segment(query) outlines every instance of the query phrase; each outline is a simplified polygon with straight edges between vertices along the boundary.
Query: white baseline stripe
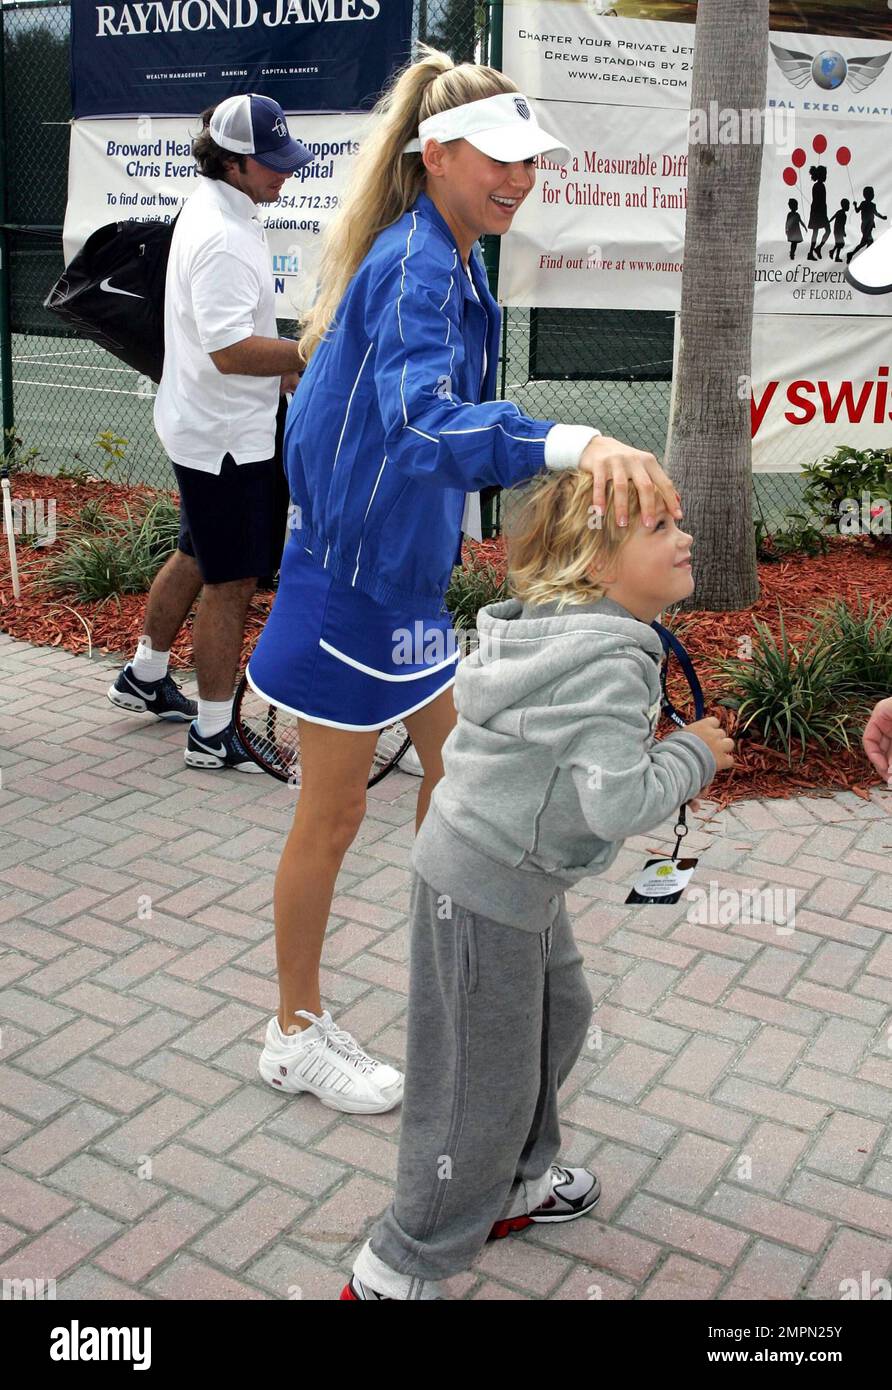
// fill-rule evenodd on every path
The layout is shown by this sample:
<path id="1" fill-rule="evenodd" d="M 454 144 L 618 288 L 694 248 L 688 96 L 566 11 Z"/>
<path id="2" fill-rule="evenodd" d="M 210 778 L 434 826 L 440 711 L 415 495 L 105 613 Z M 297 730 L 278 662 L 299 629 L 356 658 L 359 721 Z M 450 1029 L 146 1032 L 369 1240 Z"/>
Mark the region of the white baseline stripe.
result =
<path id="1" fill-rule="evenodd" d="M 93 387 L 67 384 L 45 381 L 36 381 L 14 377 L 14 384 L 45 387 L 56 390 L 79 391 L 106 394 L 124 394 L 140 398 L 141 394 L 138 390 L 126 390 L 110 387 Z M 154 396 L 144 396 L 145 400 L 154 400 Z"/>

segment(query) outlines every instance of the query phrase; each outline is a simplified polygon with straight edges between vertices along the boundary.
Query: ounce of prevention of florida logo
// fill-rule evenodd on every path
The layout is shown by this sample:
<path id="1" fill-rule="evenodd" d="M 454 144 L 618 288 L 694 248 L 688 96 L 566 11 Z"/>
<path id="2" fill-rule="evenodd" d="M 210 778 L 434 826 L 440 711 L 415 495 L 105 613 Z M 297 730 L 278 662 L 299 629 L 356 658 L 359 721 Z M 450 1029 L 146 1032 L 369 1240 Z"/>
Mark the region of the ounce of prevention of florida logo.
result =
<path id="1" fill-rule="evenodd" d="M 525 120 L 531 119 L 531 114 L 530 109 L 525 100 L 521 97 L 514 97 L 514 104 L 518 114 Z"/>

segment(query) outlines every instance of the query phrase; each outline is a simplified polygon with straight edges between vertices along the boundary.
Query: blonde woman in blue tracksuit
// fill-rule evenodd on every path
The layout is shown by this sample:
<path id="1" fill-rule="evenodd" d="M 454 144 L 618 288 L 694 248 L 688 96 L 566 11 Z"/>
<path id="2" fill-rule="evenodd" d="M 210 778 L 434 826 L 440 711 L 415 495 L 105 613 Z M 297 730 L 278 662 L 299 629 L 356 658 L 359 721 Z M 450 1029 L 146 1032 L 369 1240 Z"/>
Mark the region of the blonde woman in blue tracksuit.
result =
<path id="1" fill-rule="evenodd" d="M 658 493 L 680 517 L 675 490 L 653 456 L 600 436 L 596 428 L 530 419 L 510 401 L 494 401 L 501 320 L 475 243 L 482 234 L 503 234 L 535 183 L 535 156 L 565 162 L 569 152 L 539 127 L 530 104 L 503 74 L 421 47 L 422 58 L 400 73 L 378 107 L 340 213 L 325 243 L 317 300 L 299 341 L 307 367 L 288 414 L 284 451 L 293 508 L 276 599 L 246 674 L 257 693 L 300 717 L 301 791 L 278 871 L 274 899 L 281 1009 L 269 1023 L 259 1071 L 270 1084 L 287 1091 L 310 1091 L 332 1108 L 361 1114 L 389 1110 L 402 1099 L 402 1074 L 368 1055 L 322 1006 L 318 966 L 336 878 L 365 814 L 367 780 L 380 728 L 400 718 L 405 723 L 424 768 L 416 812 L 417 830 L 442 771 L 441 748 L 456 719 L 452 688 L 459 654 L 443 600 L 466 533 L 475 533 L 481 487 L 514 485 L 545 471 L 579 467 L 591 476 L 593 504 L 604 506 L 607 481 L 613 479 L 623 509 L 630 484 L 652 518 Z M 407 662 L 406 631 L 415 638 Z"/>

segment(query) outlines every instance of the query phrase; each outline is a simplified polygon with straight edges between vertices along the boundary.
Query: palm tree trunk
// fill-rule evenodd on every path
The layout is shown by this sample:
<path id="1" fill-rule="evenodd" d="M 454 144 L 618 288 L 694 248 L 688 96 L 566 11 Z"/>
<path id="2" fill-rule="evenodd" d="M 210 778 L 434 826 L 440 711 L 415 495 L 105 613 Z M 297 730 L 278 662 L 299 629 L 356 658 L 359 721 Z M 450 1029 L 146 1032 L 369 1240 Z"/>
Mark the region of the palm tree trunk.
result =
<path id="1" fill-rule="evenodd" d="M 762 158 L 761 121 L 753 122 L 750 113 L 765 109 L 770 0 L 699 0 L 692 85 L 688 178 L 688 203 L 679 330 L 680 340 L 669 448 L 669 469 L 682 496 L 685 528 L 693 532 L 695 592 L 687 606 L 718 611 L 745 608 L 755 602 L 759 594 L 752 515 L 752 458 L 750 390 L 758 208 Z"/>

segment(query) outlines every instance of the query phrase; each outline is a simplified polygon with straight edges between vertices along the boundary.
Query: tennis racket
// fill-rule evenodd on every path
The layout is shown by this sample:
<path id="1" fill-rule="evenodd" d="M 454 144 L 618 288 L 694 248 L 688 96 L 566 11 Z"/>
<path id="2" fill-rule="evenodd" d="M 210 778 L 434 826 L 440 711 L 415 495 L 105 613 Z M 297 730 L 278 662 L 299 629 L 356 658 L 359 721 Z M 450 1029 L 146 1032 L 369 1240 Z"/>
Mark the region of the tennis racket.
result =
<path id="1" fill-rule="evenodd" d="M 235 696 L 233 716 L 238 735 L 251 758 L 265 771 L 278 780 L 299 788 L 301 779 L 299 725 L 297 716 L 266 701 L 255 692 L 243 673 Z M 380 731 L 370 771 L 368 787 L 376 785 L 396 767 L 410 745 L 411 740 L 404 725 L 397 720 Z"/>

